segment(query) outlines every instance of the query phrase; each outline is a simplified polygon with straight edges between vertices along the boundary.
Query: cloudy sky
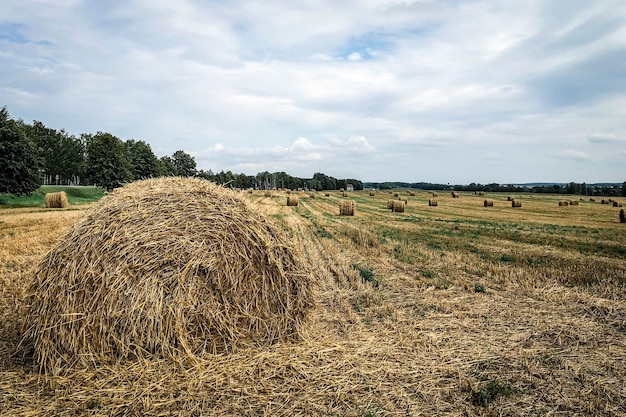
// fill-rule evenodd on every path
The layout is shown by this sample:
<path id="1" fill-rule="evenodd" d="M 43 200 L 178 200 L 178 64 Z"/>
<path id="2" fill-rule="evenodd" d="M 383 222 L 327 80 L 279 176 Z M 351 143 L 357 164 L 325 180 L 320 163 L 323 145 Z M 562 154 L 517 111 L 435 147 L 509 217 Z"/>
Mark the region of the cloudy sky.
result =
<path id="1" fill-rule="evenodd" d="M 194 156 L 199 169 L 254 174 L 261 171 L 283 171 L 306 178 L 317 172 L 369 181 L 422 181 L 446 183 L 555 181 L 618 182 L 626 181 L 626 6 L 622 0 L 342 0 L 219 1 L 215 0 L 3 0 L 0 15 L 0 107 L 6 105 L 12 117 L 40 121 L 50 127 L 75 134 L 105 131 L 124 139 L 146 140 L 159 157 L 182 149 Z"/>

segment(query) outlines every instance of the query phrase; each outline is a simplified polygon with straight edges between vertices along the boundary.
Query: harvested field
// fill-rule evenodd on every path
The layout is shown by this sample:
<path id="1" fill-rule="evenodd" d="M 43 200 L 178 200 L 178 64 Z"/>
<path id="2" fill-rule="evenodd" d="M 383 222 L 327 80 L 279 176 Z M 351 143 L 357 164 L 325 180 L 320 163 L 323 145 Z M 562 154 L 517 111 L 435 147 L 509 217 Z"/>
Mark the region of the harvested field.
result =
<path id="1" fill-rule="evenodd" d="M 198 354 L 191 360 L 176 360 L 157 354 L 87 367 L 68 365 L 58 377 L 41 374 L 31 352 L 18 345 L 24 334 L 25 300 L 39 261 L 61 240 L 70 226 L 85 219 L 88 210 L 0 209 L 0 414 L 15 416 L 135 415 L 324 416 L 530 416 L 621 416 L 626 415 L 626 305 L 626 229 L 619 221 L 619 209 L 586 202 L 572 211 L 558 206 L 558 196 L 523 195 L 524 209 L 512 211 L 506 195 L 488 194 L 495 204 L 485 211 L 476 198 L 447 199 L 437 210 L 428 209 L 428 192 L 419 191 L 401 216 L 388 210 L 385 204 L 391 195 L 380 193 L 371 198 L 367 191 L 349 193 L 359 207 L 358 216 L 336 216 L 341 199 L 336 193 L 326 198 L 302 199 L 297 207 L 286 207 L 285 201 L 256 193 L 245 198 L 288 235 L 315 278 L 314 303 L 299 340 L 279 341 L 271 346 L 249 346 L 230 353 Z"/>

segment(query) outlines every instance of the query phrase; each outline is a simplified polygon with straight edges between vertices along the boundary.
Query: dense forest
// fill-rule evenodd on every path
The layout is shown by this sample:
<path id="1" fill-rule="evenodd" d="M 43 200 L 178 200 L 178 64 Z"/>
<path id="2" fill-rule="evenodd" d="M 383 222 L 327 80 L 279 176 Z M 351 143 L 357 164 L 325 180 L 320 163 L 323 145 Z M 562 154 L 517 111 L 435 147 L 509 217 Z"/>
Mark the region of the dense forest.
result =
<path id="1" fill-rule="evenodd" d="M 356 179 L 338 179 L 318 172 L 311 178 L 298 178 L 283 172 L 262 172 L 253 176 L 229 171 L 216 173 L 210 171 L 198 170 L 194 157 L 183 150 L 179 150 L 168 156 L 157 157 L 147 141 L 131 139 L 123 140 L 107 132 L 85 133 L 75 136 L 62 129 L 58 130 L 46 126 L 41 122 L 35 121 L 31 124 L 11 118 L 6 107 L 0 109 L 0 194 L 29 194 L 41 185 L 96 185 L 109 190 L 135 180 L 163 176 L 198 176 L 232 188 L 245 188 L 268 189 L 276 188 L 330 190 L 345 188 L 350 184 L 356 190 L 364 189 L 362 182 Z"/>

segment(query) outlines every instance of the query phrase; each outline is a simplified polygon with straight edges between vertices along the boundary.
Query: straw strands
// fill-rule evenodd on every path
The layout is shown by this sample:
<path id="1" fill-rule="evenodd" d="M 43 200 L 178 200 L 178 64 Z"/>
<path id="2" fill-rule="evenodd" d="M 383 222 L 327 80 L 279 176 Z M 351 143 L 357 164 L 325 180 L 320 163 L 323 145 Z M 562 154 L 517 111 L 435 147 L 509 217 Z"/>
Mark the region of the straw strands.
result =
<path id="1" fill-rule="evenodd" d="M 392 201 L 391 210 L 393 212 L 404 212 L 405 210 L 406 203 L 404 201 L 400 200 L 390 200 Z"/>
<path id="2" fill-rule="evenodd" d="M 69 204 L 67 196 L 64 190 L 59 192 L 51 193 L 45 193 L 45 208 L 67 208 Z"/>
<path id="3" fill-rule="evenodd" d="M 293 195 L 289 195 L 287 198 L 287 206 L 298 206 L 299 202 L 299 200 L 297 196 Z"/>
<path id="4" fill-rule="evenodd" d="M 208 354 L 235 352 L 241 348 L 270 345 L 276 342 L 296 339 L 313 303 L 310 274 L 284 233 L 236 193 L 201 179 L 170 177 L 135 182 L 115 191 L 93 207 L 41 261 L 29 292 L 29 304 L 23 344 L 33 344 L 36 362 L 48 374 L 62 374 L 64 368 L 101 366 L 127 359 L 148 358 L 192 359 Z"/>
<path id="5" fill-rule="evenodd" d="M 344 200 L 340 202 L 339 208 L 340 216 L 354 216 L 355 212 L 355 201 L 353 200 Z"/>

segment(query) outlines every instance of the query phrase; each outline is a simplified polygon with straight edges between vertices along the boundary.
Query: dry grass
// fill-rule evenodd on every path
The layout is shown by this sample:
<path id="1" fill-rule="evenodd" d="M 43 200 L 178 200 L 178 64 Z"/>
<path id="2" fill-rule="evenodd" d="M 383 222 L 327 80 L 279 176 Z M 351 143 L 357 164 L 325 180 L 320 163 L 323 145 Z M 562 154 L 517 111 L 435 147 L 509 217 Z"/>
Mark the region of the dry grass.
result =
<path id="1" fill-rule="evenodd" d="M 45 208 L 67 208 L 69 205 L 67 196 L 64 190 L 59 192 L 51 193 L 45 193 Z"/>
<path id="2" fill-rule="evenodd" d="M 384 209 L 385 193 L 372 198 L 365 193 L 354 192 L 360 214 L 350 218 L 336 216 L 338 198 L 304 199 L 295 211 L 278 200 L 255 195 L 251 202 L 258 210 L 276 219 L 315 273 L 315 304 L 299 341 L 283 341 L 270 346 L 244 348 L 232 353 L 201 356 L 191 363 L 155 357 L 91 367 L 66 369 L 67 374 L 52 378 L 38 373 L 30 358 L 18 355 L 24 297 L 38 262 L 63 234 L 66 227 L 85 218 L 85 211 L 0 210 L 0 415 L 24 416 L 127 415 L 340 416 L 625 416 L 626 336 L 624 325 L 626 317 L 626 228 L 619 227 L 615 210 L 587 203 L 574 210 L 559 209 L 557 197 L 535 195 L 524 199 L 524 210 L 509 210 L 506 195 L 490 194 L 496 203 L 493 209 L 481 210 L 471 198 L 449 200 L 436 211 L 417 203 L 401 217 Z M 417 191 L 415 201 L 426 202 L 428 193 Z"/>
<path id="3" fill-rule="evenodd" d="M 342 216 L 354 216 L 355 212 L 355 207 L 356 205 L 354 200 L 341 200 L 339 206 L 339 215 Z"/>
<path id="4" fill-rule="evenodd" d="M 103 199 L 79 221 L 39 264 L 29 295 L 24 340 L 25 346 L 33 346 L 36 361 L 44 372 L 54 375 L 61 374 L 66 368 L 99 366 L 129 359 L 160 357 L 188 360 L 211 353 L 231 352 L 244 347 L 266 345 L 295 338 L 311 304 L 311 278 L 284 234 L 233 192 L 200 179 L 170 177 L 136 182 L 118 190 Z"/>
<path id="5" fill-rule="evenodd" d="M 297 196 L 293 195 L 288 195 L 286 205 L 289 206 L 298 206 L 299 202 L 299 200 Z"/>

